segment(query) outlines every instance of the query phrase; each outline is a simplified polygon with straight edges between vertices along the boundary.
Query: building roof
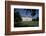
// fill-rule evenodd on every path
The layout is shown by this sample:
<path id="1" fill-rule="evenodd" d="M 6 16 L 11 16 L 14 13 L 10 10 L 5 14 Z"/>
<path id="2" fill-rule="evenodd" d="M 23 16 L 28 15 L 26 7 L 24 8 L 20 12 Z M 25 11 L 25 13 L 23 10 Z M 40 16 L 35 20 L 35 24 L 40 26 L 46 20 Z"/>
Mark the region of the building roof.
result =
<path id="1" fill-rule="evenodd" d="M 32 18 L 32 16 L 20 16 L 23 17 L 28 17 Z"/>

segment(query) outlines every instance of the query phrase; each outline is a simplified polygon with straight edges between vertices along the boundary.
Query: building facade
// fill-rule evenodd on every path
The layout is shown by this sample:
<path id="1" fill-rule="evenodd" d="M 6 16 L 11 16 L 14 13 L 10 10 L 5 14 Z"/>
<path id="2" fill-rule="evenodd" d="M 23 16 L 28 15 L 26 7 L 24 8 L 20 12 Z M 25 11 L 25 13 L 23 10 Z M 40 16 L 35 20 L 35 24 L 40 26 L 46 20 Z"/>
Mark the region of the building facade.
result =
<path id="1" fill-rule="evenodd" d="M 32 18 L 30 17 L 22 17 L 22 21 L 32 21 Z"/>

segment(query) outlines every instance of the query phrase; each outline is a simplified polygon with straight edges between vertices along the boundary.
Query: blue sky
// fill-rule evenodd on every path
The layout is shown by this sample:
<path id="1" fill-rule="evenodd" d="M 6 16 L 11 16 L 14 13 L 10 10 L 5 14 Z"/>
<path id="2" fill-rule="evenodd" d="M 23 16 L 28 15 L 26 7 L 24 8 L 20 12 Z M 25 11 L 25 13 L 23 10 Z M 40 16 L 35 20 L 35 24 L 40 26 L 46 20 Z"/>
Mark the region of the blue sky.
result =
<path id="1" fill-rule="evenodd" d="M 31 14 L 30 12 L 32 11 L 26 11 L 26 10 L 18 8 L 15 8 L 14 11 L 15 13 L 16 11 L 20 13 L 21 16 L 27 16 L 31 17 L 34 19 L 36 19 L 39 15 L 39 9 L 36 9 L 36 15 L 34 16 L 32 17 Z M 26 14 L 26 12 L 28 12 L 27 15 Z M 31 9 L 30 8 L 30 10 L 31 10 Z"/>

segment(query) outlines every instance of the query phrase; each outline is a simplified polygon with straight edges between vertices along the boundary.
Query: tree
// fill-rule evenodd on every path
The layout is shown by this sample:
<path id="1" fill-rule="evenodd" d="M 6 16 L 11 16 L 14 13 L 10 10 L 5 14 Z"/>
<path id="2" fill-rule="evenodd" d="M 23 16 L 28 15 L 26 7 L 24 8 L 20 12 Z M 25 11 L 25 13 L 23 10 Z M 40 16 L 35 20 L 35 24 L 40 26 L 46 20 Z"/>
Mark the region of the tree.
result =
<path id="1" fill-rule="evenodd" d="M 39 17 L 38 16 L 36 20 L 39 21 Z"/>
<path id="2" fill-rule="evenodd" d="M 32 9 L 31 11 L 31 15 L 34 16 L 36 15 L 35 10 L 36 12 L 36 9 Z"/>
<path id="3" fill-rule="evenodd" d="M 21 22 L 22 20 L 22 19 L 19 12 L 14 12 L 14 21 L 17 22 Z"/>

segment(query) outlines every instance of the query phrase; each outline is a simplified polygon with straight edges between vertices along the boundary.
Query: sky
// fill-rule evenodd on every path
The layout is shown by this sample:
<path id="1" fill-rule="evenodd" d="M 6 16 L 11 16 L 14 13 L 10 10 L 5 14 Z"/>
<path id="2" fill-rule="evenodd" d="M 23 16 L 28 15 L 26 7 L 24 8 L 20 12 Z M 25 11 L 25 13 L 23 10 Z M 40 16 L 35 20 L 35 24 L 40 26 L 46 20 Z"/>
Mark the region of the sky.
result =
<path id="1" fill-rule="evenodd" d="M 32 17 L 30 12 L 32 11 L 26 11 L 26 8 L 25 10 L 21 8 L 14 8 L 14 12 L 19 12 L 21 16 L 26 16 L 24 17 L 28 16 L 34 18 L 32 19 L 36 19 L 39 15 L 39 9 L 36 9 L 35 13 L 36 11 L 36 15 Z M 28 12 L 27 14 L 25 13 Z M 31 10 L 31 9 L 30 8 L 30 10 Z"/>

